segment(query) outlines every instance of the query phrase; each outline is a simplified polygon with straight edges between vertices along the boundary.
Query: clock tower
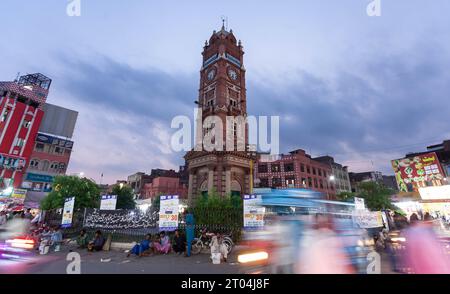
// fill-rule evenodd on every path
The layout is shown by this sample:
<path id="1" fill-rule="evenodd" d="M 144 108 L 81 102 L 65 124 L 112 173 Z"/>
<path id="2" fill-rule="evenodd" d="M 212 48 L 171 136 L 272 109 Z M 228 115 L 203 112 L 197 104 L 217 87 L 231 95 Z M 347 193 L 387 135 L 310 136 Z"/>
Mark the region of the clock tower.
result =
<path id="1" fill-rule="evenodd" d="M 236 40 L 232 30 L 227 31 L 223 25 L 220 31 L 214 31 L 209 40 L 205 42 L 202 54 L 203 58 L 200 73 L 200 80 L 199 95 L 197 103 L 202 115 L 202 124 L 209 117 L 219 118 L 222 123 L 223 148 L 219 148 L 212 151 L 197 151 L 198 149 L 188 152 L 185 157 L 189 173 L 189 185 L 188 196 L 191 203 L 199 196 L 215 192 L 223 197 L 230 195 L 243 195 L 251 192 L 251 157 L 246 151 L 248 142 L 247 127 L 245 123 L 243 127 L 243 134 L 237 130 L 238 126 L 233 122 L 232 126 L 227 126 L 227 117 L 239 118 L 246 118 L 247 114 L 246 105 L 246 98 L 245 69 L 243 63 L 244 50 L 241 42 Z M 225 146 L 227 135 L 227 127 L 231 128 L 230 133 L 234 138 L 234 146 Z M 203 136 L 209 129 L 203 129 L 203 133 L 197 133 L 197 136 Z M 236 139 L 240 133 L 241 140 Z M 197 143 L 199 138 L 195 138 Z"/>

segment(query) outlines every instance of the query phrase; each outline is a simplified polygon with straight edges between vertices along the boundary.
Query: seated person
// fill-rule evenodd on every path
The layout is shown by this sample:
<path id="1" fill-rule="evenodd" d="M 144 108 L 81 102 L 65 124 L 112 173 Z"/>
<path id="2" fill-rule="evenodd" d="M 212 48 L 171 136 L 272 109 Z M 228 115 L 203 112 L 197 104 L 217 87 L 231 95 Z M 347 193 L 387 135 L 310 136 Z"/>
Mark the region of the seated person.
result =
<path id="1" fill-rule="evenodd" d="M 99 230 L 97 231 L 96 231 L 94 240 L 90 241 L 88 244 L 87 248 L 89 252 L 97 251 L 101 251 L 102 250 L 105 243 L 105 240 L 100 230 Z"/>
<path id="2" fill-rule="evenodd" d="M 78 248 L 83 249 L 87 247 L 88 243 L 86 230 L 84 229 L 83 228 L 80 232 L 80 233 L 76 240 L 77 242 Z"/>
<path id="3" fill-rule="evenodd" d="M 50 244 L 51 248 L 56 250 L 56 248 L 57 246 L 62 244 L 63 238 L 62 233 L 59 226 L 56 226 L 54 229 L 53 233 L 51 235 L 50 240 Z"/>
<path id="4" fill-rule="evenodd" d="M 185 237 L 180 234 L 178 230 L 175 230 L 175 234 L 173 240 L 173 245 L 172 247 L 174 252 L 178 254 L 181 254 L 185 252 L 186 250 L 186 241 Z"/>
<path id="5" fill-rule="evenodd" d="M 138 243 L 131 249 L 127 255 L 128 258 L 131 254 L 134 254 L 140 257 L 142 256 L 153 247 L 151 240 L 152 237 L 151 234 L 147 234 L 145 237 L 145 239 L 139 243 Z"/>
<path id="6" fill-rule="evenodd" d="M 170 252 L 171 246 L 169 238 L 165 233 L 164 231 L 160 233 L 159 237 L 159 242 L 155 242 L 154 244 L 155 252 L 163 254 L 166 254 Z"/>
<path id="7" fill-rule="evenodd" d="M 217 233 L 212 237 L 211 244 L 211 261 L 212 259 L 213 253 L 220 253 L 221 255 L 221 260 L 224 260 L 222 261 L 227 262 L 227 258 L 228 250 L 227 246 L 223 243 L 223 239 L 219 233 Z"/>

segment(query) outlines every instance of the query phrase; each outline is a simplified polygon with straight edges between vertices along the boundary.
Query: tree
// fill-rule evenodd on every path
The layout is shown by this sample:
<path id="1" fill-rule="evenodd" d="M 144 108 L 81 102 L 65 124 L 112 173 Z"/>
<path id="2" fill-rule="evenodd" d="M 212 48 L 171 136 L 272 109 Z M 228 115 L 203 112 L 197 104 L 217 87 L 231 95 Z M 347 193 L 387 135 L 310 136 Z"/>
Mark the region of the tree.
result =
<path id="1" fill-rule="evenodd" d="M 385 186 L 379 183 L 375 182 L 361 182 L 358 187 L 360 191 L 359 193 L 359 197 L 364 198 L 366 207 L 370 210 L 375 211 L 386 209 L 393 209 L 393 206 L 390 197 L 393 193 L 393 191 Z"/>
<path id="2" fill-rule="evenodd" d="M 240 196 L 236 195 L 229 195 L 222 197 L 213 191 L 207 195 L 199 196 L 194 206 L 193 210 L 197 224 L 220 225 L 234 225 L 242 223 L 242 212 L 243 202 Z"/>
<path id="3" fill-rule="evenodd" d="M 355 194 L 352 192 L 340 192 L 337 196 L 336 194 L 336 199 L 340 201 L 347 202 L 353 202 L 354 200 Z"/>
<path id="4" fill-rule="evenodd" d="M 80 178 L 76 176 L 62 176 L 56 176 L 54 179 L 52 191 L 41 201 L 41 210 L 50 210 L 64 207 L 65 198 L 75 197 L 75 210 L 81 208 L 93 208 L 98 206 L 100 192 L 96 183 L 90 179 L 84 178 Z"/>
<path id="5" fill-rule="evenodd" d="M 128 186 L 124 186 L 120 187 L 121 186 L 117 185 L 113 187 L 111 195 L 117 195 L 117 200 L 116 209 L 135 209 L 136 204 L 134 200 L 134 194 L 132 189 Z"/>

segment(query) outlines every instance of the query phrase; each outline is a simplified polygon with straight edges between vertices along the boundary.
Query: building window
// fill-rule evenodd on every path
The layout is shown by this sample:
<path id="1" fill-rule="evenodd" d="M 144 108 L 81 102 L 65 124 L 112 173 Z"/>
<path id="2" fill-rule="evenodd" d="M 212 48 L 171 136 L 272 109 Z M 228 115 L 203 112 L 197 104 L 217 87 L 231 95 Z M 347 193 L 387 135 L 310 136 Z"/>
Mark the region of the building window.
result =
<path id="1" fill-rule="evenodd" d="M 310 177 L 308 177 L 308 187 L 312 187 L 313 186 L 312 183 L 312 178 Z"/>
<path id="2" fill-rule="evenodd" d="M 324 189 L 323 183 L 322 179 L 319 180 L 320 188 L 323 189 Z"/>
<path id="3" fill-rule="evenodd" d="M 281 178 L 273 178 L 272 181 L 272 187 L 280 187 L 282 186 L 282 182 Z"/>
<path id="4" fill-rule="evenodd" d="M 301 164 L 300 167 L 301 172 L 305 172 L 305 168 L 304 164 Z"/>
<path id="5" fill-rule="evenodd" d="M 34 169 L 38 169 L 37 168 L 39 164 L 39 160 L 37 159 L 32 159 L 30 162 L 30 168 Z"/>
<path id="6" fill-rule="evenodd" d="M 303 187 L 306 187 L 307 183 L 306 181 L 308 180 L 306 178 L 302 178 L 301 180 L 302 182 L 301 183 Z"/>
<path id="7" fill-rule="evenodd" d="M 23 125 L 24 128 L 29 128 L 31 124 L 31 121 L 24 120 Z"/>
<path id="8" fill-rule="evenodd" d="M 269 187 L 268 179 L 266 178 L 260 178 L 260 182 L 259 186 L 262 188 L 266 188 Z"/>
<path id="9" fill-rule="evenodd" d="M 310 166 L 306 166 L 307 173 L 310 174 Z"/>
<path id="10" fill-rule="evenodd" d="M 15 146 L 22 147 L 24 145 L 25 141 L 25 140 L 21 138 L 17 138 L 16 141 Z"/>
<path id="11" fill-rule="evenodd" d="M 290 172 L 294 171 L 294 164 L 292 163 L 285 163 L 284 166 L 284 171 L 286 172 Z"/>
<path id="12" fill-rule="evenodd" d="M 9 109 L 6 109 L 3 113 L 2 117 L 1 118 L 1 122 L 7 121 L 6 120 L 7 118 L 9 113 Z"/>
<path id="13" fill-rule="evenodd" d="M 35 151 L 42 152 L 44 151 L 44 146 L 46 146 L 42 143 L 36 143 L 35 147 Z"/>
<path id="14" fill-rule="evenodd" d="M 63 148 L 56 146 L 54 150 L 55 153 L 61 155 L 64 153 L 64 148 Z"/>
<path id="15" fill-rule="evenodd" d="M 314 175 L 316 175 L 316 170 L 314 166 L 312 169 L 313 176 Z"/>
<path id="16" fill-rule="evenodd" d="M 322 176 L 327 177 L 327 173 L 324 169 L 323 174 L 324 175 Z"/>
<path id="17" fill-rule="evenodd" d="M 318 188 L 318 182 L 316 178 L 314 178 L 314 187 L 317 188 Z"/>
<path id="18" fill-rule="evenodd" d="M 290 177 L 286 177 L 285 180 L 286 187 L 292 188 L 295 187 L 295 177 L 291 176 Z"/>
<path id="19" fill-rule="evenodd" d="M 259 164 L 258 167 L 258 172 L 261 173 L 267 173 L 268 169 L 267 164 Z"/>
<path id="20" fill-rule="evenodd" d="M 320 169 L 318 169 L 318 175 L 321 176 L 322 176 L 322 170 Z"/>
<path id="21" fill-rule="evenodd" d="M 271 166 L 271 171 L 274 172 L 280 172 L 280 165 L 278 164 L 274 164 L 272 165 Z"/>
<path id="22" fill-rule="evenodd" d="M 43 162 L 42 160 L 41 170 L 44 171 L 48 171 L 50 165 L 49 161 L 45 160 Z"/>

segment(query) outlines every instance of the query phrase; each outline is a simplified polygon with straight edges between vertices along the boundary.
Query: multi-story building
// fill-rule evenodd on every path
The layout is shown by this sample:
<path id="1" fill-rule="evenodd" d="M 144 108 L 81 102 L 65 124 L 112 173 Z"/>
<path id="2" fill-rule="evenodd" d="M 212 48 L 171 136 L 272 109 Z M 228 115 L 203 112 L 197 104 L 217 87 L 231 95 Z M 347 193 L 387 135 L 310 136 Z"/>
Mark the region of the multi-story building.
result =
<path id="1" fill-rule="evenodd" d="M 46 103 L 43 107 L 44 114 L 29 162 L 25 178 L 23 179 L 22 188 L 28 189 L 34 191 L 48 192 L 51 191 L 54 176 L 66 174 L 73 148 L 74 142 L 70 139 L 73 135 L 76 122 L 78 116 L 78 112 L 58 106 Z"/>
<path id="2" fill-rule="evenodd" d="M 330 165 L 313 159 L 303 149 L 299 149 L 286 154 L 279 155 L 276 160 L 270 161 L 266 161 L 267 157 L 262 154 L 257 155 L 257 163 L 254 169 L 255 181 L 255 185 L 261 188 L 265 187 L 285 189 L 286 188 L 306 188 L 321 192 L 329 199 L 333 199 L 336 194 L 335 182 L 331 180 L 332 170 Z"/>
<path id="3" fill-rule="evenodd" d="M 447 180 L 448 181 L 450 181 L 450 140 L 446 140 L 442 142 L 444 143 L 428 146 L 427 148 L 427 152 L 435 152 L 437 155 L 440 163 L 446 174 Z"/>
<path id="4" fill-rule="evenodd" d="M 370 171 L 368 172 L 362 172 L 358 173 L 350 172 L 349 175 L 351 186 L 352 192 L 356 192 L 356 194 L 359 190 L 358 187 L 359 183 L 366 182 L 375 182 L 382 183 L 383 181 L 383 176 L 381 172 L 375 171 Z"/>
<path id="5" fill-rule="evenodd" d="M 178 177 L 174 177 L 160 176 L 153 179 L 151 183 L 145 184 L 144 189 L 144 199 L 152 198 L 163 195 L 177 195 L 181 198 L 187 198 L 187 193 L 188 191 L 187 186 L 181 184 L 181 179 Z"/>
<path id="6" fill-rule="evenodd" d="M 51 191 L 54 176 L 66 174 L 74 142 L 70 140 L 62 139 L 58 137 L 49 135 L 42 133 L 38 133 L 35 143 L 33 152 L 30 157 L 30 162 L 26 171 L 26 175 L 22 184 L 22 188 L 38 191 L 47 192 Z"/>
<path id="7" fill-rule="evenodd" d="M 348 167 L 335 162 L 333 157 L 329 156 L 320 156 L 322 157 L 312 158 L 315 160 L 326 164 L 330 166 L 332 171 L 330 177 L 330 181 L 334 182 L 335 186 L 336 194 L 339 194 L 343 192 L 351 192 L 351 186 L 348 171 Z"/>
<path id="8" fill-rule="evenodd" d="M 153 179 L 160 177 L 175 178 L 180 178 L 180 174 L 173 170 L 159 169 L 152 169 L 150 175 L 143 172 L 138 172 L 132 175 L 128 176 L 127 185 L 132 188 L 134 193 L 138 199 L 145 197 L 146 193 L 145 189 L 145 185 L 152 183 Z"/>
<path id="9" fill-rule="evenodd" d="M 10 82 L 0 82 L 0 189 L 10 187 L 18 188 L 20 187 L 35 144 L 35 140 L 44 114 L 43 107 L 47 98 L 52 80 L 41 74 L 37 73 L 21 76 L 18 80 Z"/>

